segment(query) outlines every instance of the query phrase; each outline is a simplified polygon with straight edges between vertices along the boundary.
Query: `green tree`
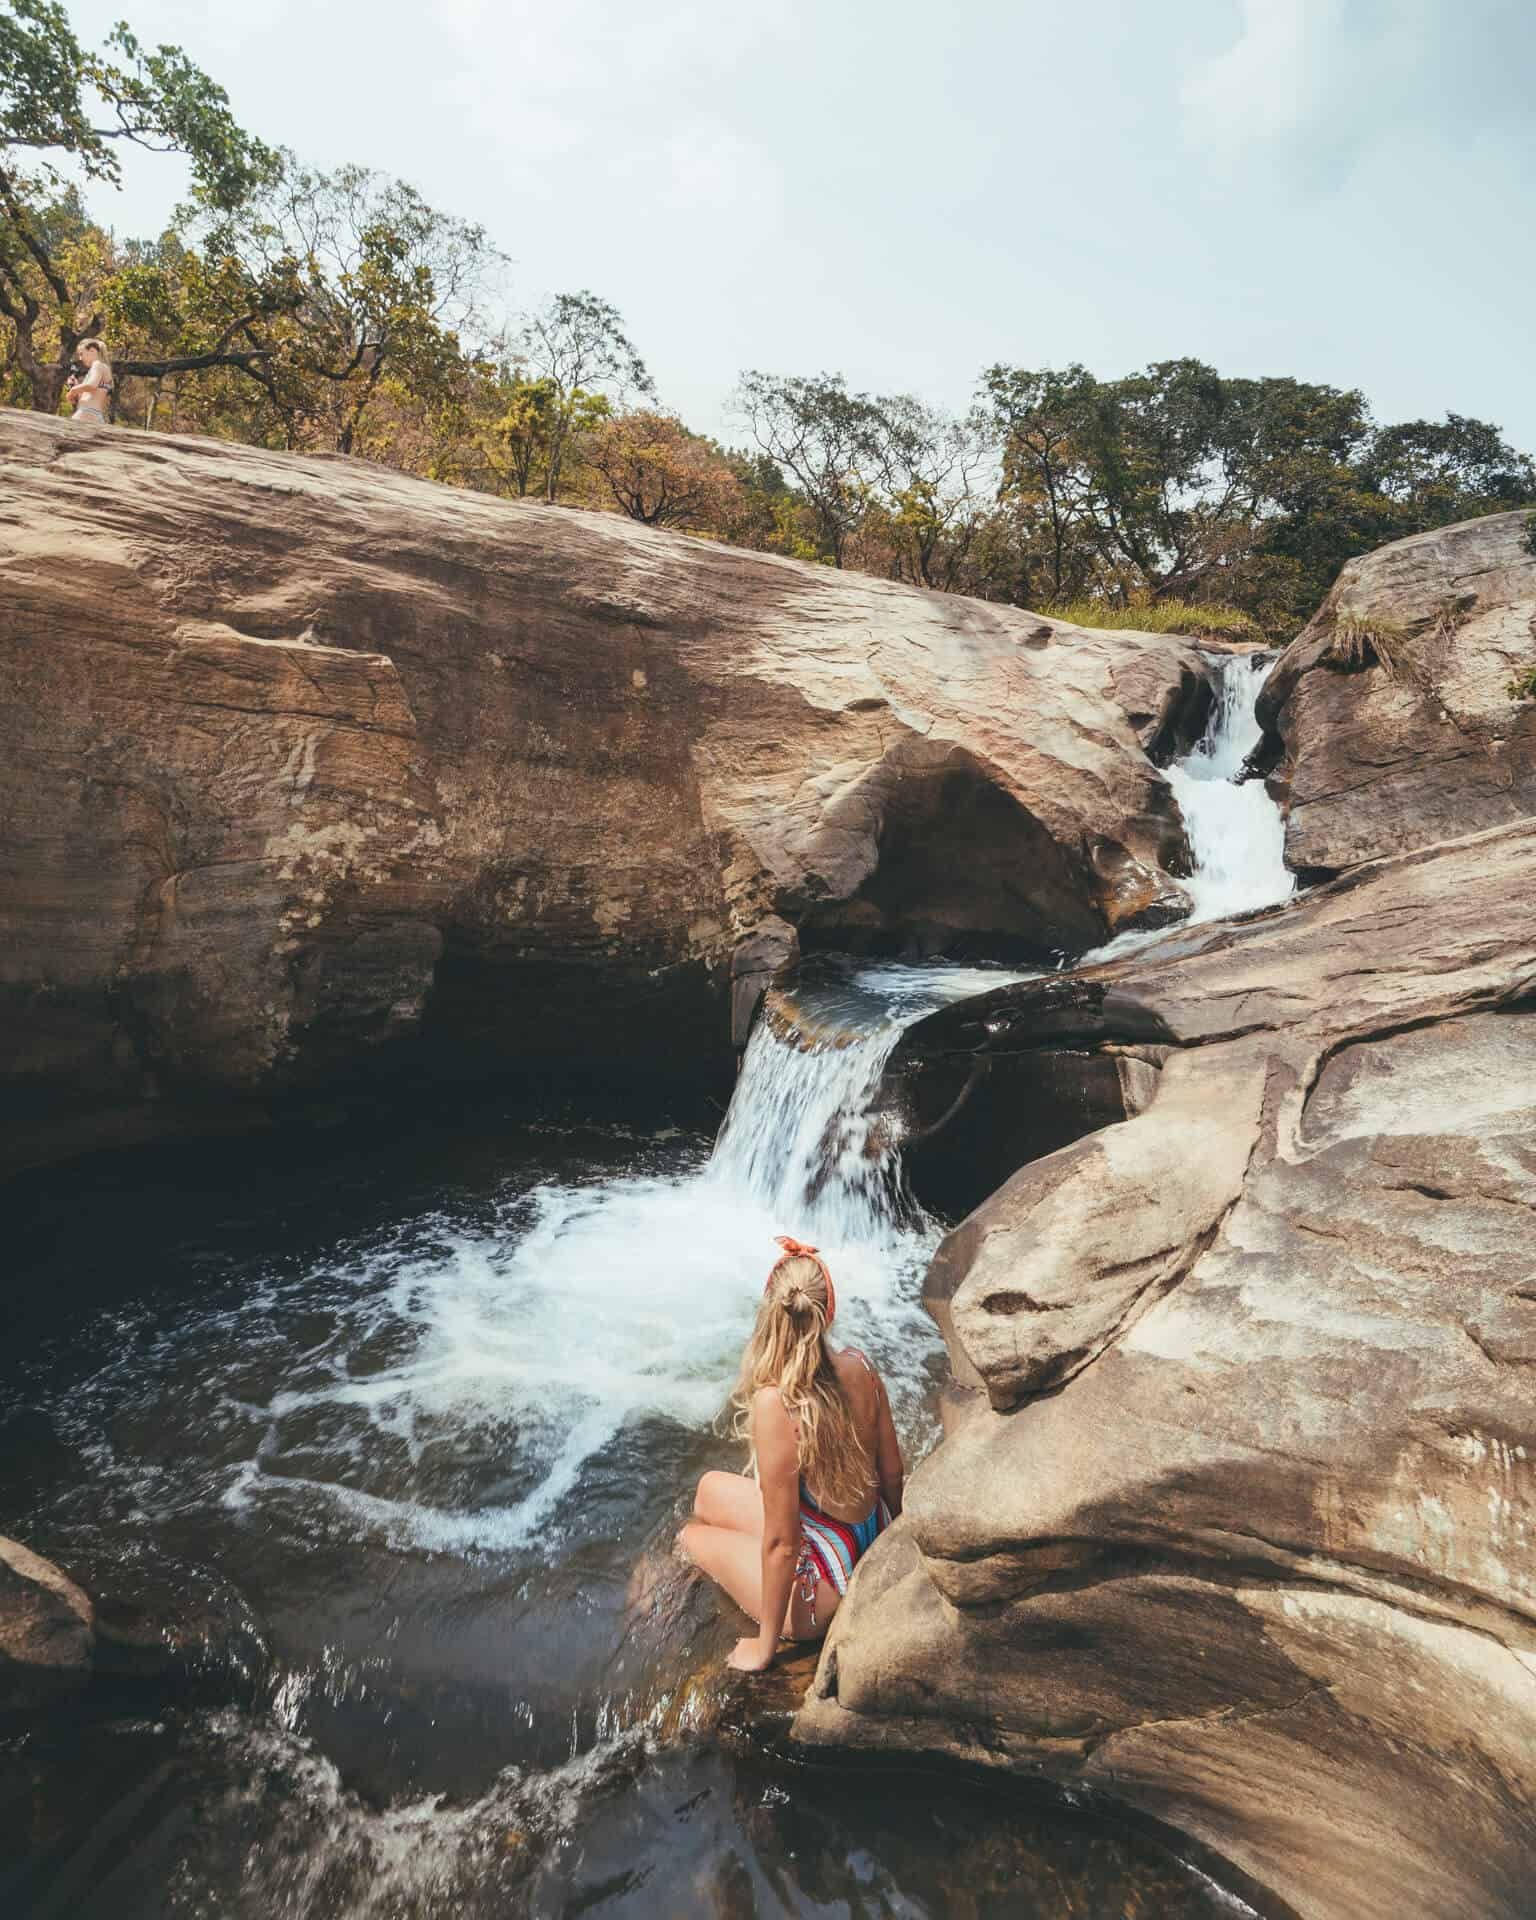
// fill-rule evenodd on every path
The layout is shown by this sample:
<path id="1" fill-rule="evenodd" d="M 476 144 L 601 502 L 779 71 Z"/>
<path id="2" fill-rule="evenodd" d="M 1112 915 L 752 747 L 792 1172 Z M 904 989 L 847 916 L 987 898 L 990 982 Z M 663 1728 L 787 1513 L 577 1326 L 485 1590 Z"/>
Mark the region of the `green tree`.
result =
<path id="1" fill-rule="evenodd" d="M 1381 428 L 1373 435 L 1357 465 L 1361 483 L 1368 490 L 1391 502 L 1406 532 L 1423 530 L 1458 518 L 1520 506 L 1536 498 L 1536 462 L 1516 451 L 1493 424 L 1449 412 L 1443 422 L 1419 420 Z"/>
<path id="2" fill-rule="evenodd" d="M 126 25 L 115 27 L 99 52 L 82 48 L 58 0 L 0 0 L 0 316 L 7 324 L 7 357 L 24 381 L 31 407 L 55 412 L 80 339 L 102 328 L 104 318 L 89 274 L 83 280 L 61 237 L 59 210 L 68 206 L 66 166 L 86 181 L 118 185 L 123 146 L 184 154 L 190 161 L 194 199 L 206 208 L 227 210 L 239 205 L 270 172 L 274 156 L 233 121 L 226 94 L 174 45 L 145 49 Z"/>
<path id="3" fill-rule="evenodd" d="M 538 381 L 546 382 L 550 398 L 544 454 L 547 500 L 556 499 L 571 436 L 607 411 L 593 402 L 625 403 L 633 396 L 655 397 L 651 375 L 625 331 L 618 309 L 588 290 L 559 295 L 525 319 L 519 338 L 520 356 Z"/>
<path id="4" fill-rule="evenodd" d="M 983 376 L 979 403 L 999 439 L 999 510 L 979 548 L 994 576 L 1012 574 L 1011 596 L 1047 603 L 1084 596 L 1122 605 L 1137 598 L 1206 599 L 1234 604 L 1277 634 L 1294 627 L 1317 605 L 1345 559 L 1403 534 L 1536 498 L 1536 474 L 1490 424 L 1458 417 L 1377 428 L 1360 392 L 1282 378 L 1232 379 L 1193 359 L 1160 362 L 1137 374 L 1103 382 L 1076 365 L 1063 371 L 992 367 Z"/>
<path id="5" fill-rule="evenodd" d="M 261 189 L 234 213 L 201 222 L 202 254 L 222 280 L 222 295 L 202 323 L 222 340 L 232 330 L 251 352 L 240 369 L 260 385 L 287 444 L 325 444 L 345 453 L 355 450 L 367 410 L 385 381 L 392 379 L 427 405 L 442 401 L 462 373 L 465 334 L 478 331 L 487 285 L 504 260 L 481 227 L 433 209 L 412 186 L 351 164 L 328 174 L 311 171 L 286 152 Z"/>
<path id="6" fill-rule="evenodd" d="M 991 569 L 1013 575 L 1014 597 L 1053 603 L 1089 589 L 1096 565 L 1091 476 L 1084 458 L 1090 411 L 1097 384 L 1082 366 L 1031 371 L 998 364 L 983 372 L 977 412 L 990 423 L 1000 446 L 999 500 L 1011 510 L 1004 521 L 993 523 Z"/>
<path id="7" fill-rule="evenodd" d="M 850 393 L 842 375 L 778 376 L 751 369 L 741 375 L 734 398 L 760 452 L 793 477 L 813 515 L 822 552 L 835 566 L 843 566 L 850 539 L 864 518 L 886 456 L 887 426 L 879 403 L 868 394 Z"/>
<path id="8" fill-rule="evenodd" d="M 486 429 L 490 468 L 508 484 L 495 490 L 514 492 L 519 498 L 528 495 L 550 449 L 559 401 L 553 383 L 547 379 L 528 380 L 514 370 L 504 370 L 498 384 L 498 398 L 502 403 Z"/>
<path id="9" fill-rule="evenodd" d="M 921 586 L 938 590 L 955 590 L 965 572 L 971 547 L 986 514 L 982 478 L 992 464 L 991 451 L 979 420 L 957 419 L 908 395 L 879 398 L 882 429 L 878 439 L 881 491 L 878 516 L 888 530 L 894 546 L 893 563 L 886 570 Z"/>

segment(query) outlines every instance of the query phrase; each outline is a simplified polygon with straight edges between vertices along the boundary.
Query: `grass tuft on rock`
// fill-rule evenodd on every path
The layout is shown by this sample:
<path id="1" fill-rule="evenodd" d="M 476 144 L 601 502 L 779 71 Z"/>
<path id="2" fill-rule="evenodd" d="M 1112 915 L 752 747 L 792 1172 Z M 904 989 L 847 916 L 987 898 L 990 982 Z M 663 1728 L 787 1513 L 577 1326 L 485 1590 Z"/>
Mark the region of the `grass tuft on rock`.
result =
<path id="1" fill-rule="evenodd" d="M 1219 602 L 1149 601 L 1119 605 L 1087 597 L 1047 605 L 1038 610 L 1047 616 L 1081 626 L 1105 630 L 1121 629 L 1258 642 L 1266 640 L 1265 632 L 1253 618 L 1241 610 Z"/>
<path id="2" fill-rule="evenodd" d="M 1405 665 L 1407 636 L 1402 627 L 1381 617 L 1346 613 L 1335 616 L 1327 644 L 1319 658 L 1342 671 L 1356 671 L 1379 665 L 1389 680 L 1396 680 Z"/>

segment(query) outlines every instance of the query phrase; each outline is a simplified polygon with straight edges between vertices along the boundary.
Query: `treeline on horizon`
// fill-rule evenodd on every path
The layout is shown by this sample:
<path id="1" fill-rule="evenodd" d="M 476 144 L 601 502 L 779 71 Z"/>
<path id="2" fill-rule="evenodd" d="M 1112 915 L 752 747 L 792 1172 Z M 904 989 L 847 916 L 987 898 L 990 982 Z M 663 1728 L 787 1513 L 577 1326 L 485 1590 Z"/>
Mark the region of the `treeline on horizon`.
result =
<path id="1" fill-rule="evenodd" d="M 114 366 L 119 421 L 284 449 L 345 451 L 450 485 L 621 512 L 651 524 L 932 588 L 1105 621 L 1287 636 L 1313 612 L 1345 560 L 1395 537 L 1536 501 L 1536 466 L 1491 423 L 1461 416 L 1379 425 L 1361 392 L 1287 378 L 1230 378 L 1192 358 L 1166 360 L 1120 379 L 999 363 L 985 370 L 965 414 L 850 389 L 842 376 L 744 372 L 732 400 L 744 444 L 726 448 L 669 412 L 614 306 L 582 289 L 509 319 L 497 304 L 507 262 L 484 228 L 433 208 L 410 186 L 358 165 L 320 173 L 240 129 L 223 90 L 175 47 L 146 48 L 123 26 L 100 48 L 81 47 L 58 0 L 0 0 L 0 403 L 56 413 L 81 339 L 102 335 Z M 124 145 L 182 153 L 191 165 L 190 197 L 157 238 L 125 241 L 88 215 L 81 188 L 117 185 Z"/>

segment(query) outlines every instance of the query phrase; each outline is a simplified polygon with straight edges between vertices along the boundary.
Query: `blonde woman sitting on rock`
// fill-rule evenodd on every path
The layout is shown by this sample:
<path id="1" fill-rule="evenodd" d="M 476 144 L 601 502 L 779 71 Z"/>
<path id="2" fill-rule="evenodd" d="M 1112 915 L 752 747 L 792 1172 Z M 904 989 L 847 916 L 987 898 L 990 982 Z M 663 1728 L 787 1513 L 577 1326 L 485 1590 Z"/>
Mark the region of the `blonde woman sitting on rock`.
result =
<path id="1" fill-rule="evenodd" d="M 750 1442 L 748 1475 L 711 1471 L 699 1483 L 692 1516 L 679 1537 L 682 1551 L 761 1626 L 757 1635 L 739 1640 L 728 1662 L 738 1671 L 760 1671 L 771 1663 L 781 1638 L 815 1640 L 825 1634 L 861 1556 L 901 1509 L 905 1470 L 884 1383 L 867 1358 L 855 1349 L 835 1350 L 825 1336 L 836 1309 L 831 1273 L 814 1248 L 781 1236 L 784 1254 L 771 1270 L 732 1400 L 736 1436 Z"/>
<path id="2" fill-rule="evenodd" d="M 113 372 L 99 339 L 87 339 L 80 342 L 77 352 L 87 371 L 80 380 L 70 382 L 66 388 L 66 396 L 73 404 L 73 420 L 88 425 L 107 425 L 110 396 L 113 388 Z"/>

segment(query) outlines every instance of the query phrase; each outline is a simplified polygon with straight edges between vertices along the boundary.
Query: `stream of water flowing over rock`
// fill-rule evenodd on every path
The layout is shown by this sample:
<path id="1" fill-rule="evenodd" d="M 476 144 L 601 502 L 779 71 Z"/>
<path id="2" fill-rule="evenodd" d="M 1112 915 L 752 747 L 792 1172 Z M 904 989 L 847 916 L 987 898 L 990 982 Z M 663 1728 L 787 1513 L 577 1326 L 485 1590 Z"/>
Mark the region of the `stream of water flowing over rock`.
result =
<path id="1" fill-rule="evenodd" d="M 1238 782 L 1245 761 L 1262 738 L 1255 705 L 1272 662 L 1261 653 L 1207 658 L 1215 683 L 1215 699 L 1203 734 L 1192 750 L 1165 771 L 1183 817 L 1192 858 L 1192 873 L 1182 882 L 1192 901 L 1191 913 L 1178 926 L 1191 926 L 1277 904 L 1291 896 L 1296 882 L 1284 863 L 1284 820 L 1261 779 Z M 1078 964 L 1091 964 L 1142 949 L 1179 930 L 1131 931 L 1082 956 Z"/>
<path id="2" fill-rule="evenodd" d="M 36 1181 L 14 1239 L 14 1335 L 0 1361 L 0 1531 L 20 1536 L 100 1590 L 146 1594 L 214 1648 L 170 1712 L 139 1713 L 133 1688 L 39 1734 L 0 1740 L 0 1903 L 7 1913 L 129 1920 L 184 1913 L 336 1920 L 525 1914 L 944 1914 L 961 1856 L 977 1914 L 1201 1916 L 1238 1910 L 1191 1869 L 1099 1818 L 967 1789 L 815 1771 L 683 1732 L 707 1707 L 732 1626 L 694 1596 L 659 1628 L 628 1605 L 634 1564 L 664 1547 L 696 1474 L 736 1458 L 714 1428 L 781 1231 L 818 1242 L 838 1277 L 839 1329 L 886 1370 L 910 1453 L 929 1444 L 941 1351 L 916 1291 L 940 1228 L 903 1195 L 898 1158 L 869 1100 L 900 1031 L 921 1013 L 1010 977 L 993 970 L 830 964 L 754 1031 L 728 1117 L 713 1145 L 691 1116 L 515 1109 L 484 1099 L 412 1133 L 315 1135 L 92 1162 Z M 1247 750 L 1257 669 L 1231 660 L 1208 738 L 1171 776 L 1190 830 L 1200 919 L 1282 897 L 1278 818 L 1261 787 L 1226 783 Z"/>
<path id="3" fill-rule="evenodd" d="M 1284 863 L 1284 824 L 1280 811 L 1257 778 L 1238 785 L 1236 777 L 1262 736 L 1254 706 L 1270 665 L 1263 656 L 1232 656 L 1219 664 L 1216 701 L 1204 736 L 1193 752 L 1167 771 L 1185 821 L 1195 869 L 1187 885 L 1195 904 L 1191 921 L 1206 921 L 1273 904 L 1289 896 L 1295 883 Z"/>

